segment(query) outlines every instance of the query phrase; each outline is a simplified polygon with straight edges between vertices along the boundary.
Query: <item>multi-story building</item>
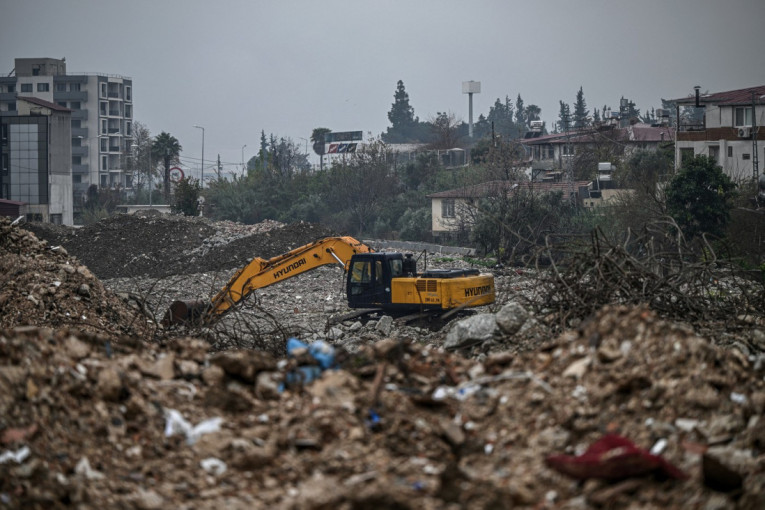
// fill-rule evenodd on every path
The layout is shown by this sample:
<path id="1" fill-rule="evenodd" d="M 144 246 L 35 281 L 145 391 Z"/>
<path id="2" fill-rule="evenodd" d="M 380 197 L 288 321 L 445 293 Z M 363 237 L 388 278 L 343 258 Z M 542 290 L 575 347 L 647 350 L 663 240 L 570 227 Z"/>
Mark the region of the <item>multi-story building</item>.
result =
<path id="1" fill-rule="evenodd" d="M 18 204 L 28 220 L 73 225 L 73 199 L 71 153 L 71 113 L 69 109 L 39 98 L 18 96 L 16 100 L 16 115 L 0 115 L 0 198 L 6 202 Z"/>
<path id="2" fill-rule="evenodd" d="M 677 110 L 676 115 L 678 119 L 676 141 L 676 168 L 680 167 L 684 158 L 696 155 L 705 155 L 711 157 L 722 167 L 724 172 L 736 183 L 756 181 L 758 174 L 762 174 L 762 162 L 765 158 L 765 128 L 761 128 L 765 122 L 765 85 L 716 93 L 701 93 L 697 86 L 695 95 L 675 100 Z"/>
<path id="3" fill-rule="evenodd" d="M 67 74 L 65 59 L 39 58 L 15 58 L 15 69 L 8 77 L 0 77 L 0 116 L 15 115 L 17 111 L 17 96 L 32 96 L 51 102 L 71 110 L 71 161 L 75 224 L 89 186 L 130 191 L 133 186 L 133 177 L 127 163 L 132 141 L 133 103 L 132 79 L 123 76 L 93 73 L 79 73 Z"/>

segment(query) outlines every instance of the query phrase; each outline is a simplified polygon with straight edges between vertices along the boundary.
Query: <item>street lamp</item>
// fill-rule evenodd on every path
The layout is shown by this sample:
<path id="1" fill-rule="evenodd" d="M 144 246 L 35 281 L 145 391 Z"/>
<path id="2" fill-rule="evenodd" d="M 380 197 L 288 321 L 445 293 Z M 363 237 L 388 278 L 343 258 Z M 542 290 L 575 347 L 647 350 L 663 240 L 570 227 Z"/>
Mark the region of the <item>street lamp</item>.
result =
<path id="1" fill-rule="evenodd" d="M 152 183 L 153 179 L 151 161 L 151 151 L 153 143 L 150 138 L 149 140 L 148 160 L 149 162 L 148 174 L 149 186 L 149 203 L 150 209 L 152 206 L 152 198 L 153 200 L 152 193 L 153 195 Z M 139 148 L 139 145 L 135 144 L 131 144 L 131 148 Z"/>
<path id="2" fill-rule="evenodd" d="M 300 137 L 299 137 L 300 139 L 305 141 L 305 151 L 307 155 L 308 153 L 308 140 L 306 138 Z"/>
<path id="3" fill-rule="evenodd" d="M 242 172 L 244 176 L 245 170 L 244 159 L 244 149 L 248 146 L 246 145 L 247 144 L 243 145 L 241 150 L 242 152 L 242 159 L 241 157 L 242 165 Z"/>
<path id="4" fill-rule="evenodd" d="M 201 126 L 197 125 L 192 126 L 194 127 L 202 130 L 202 151 L 201 172 L 201 187 L 204 188 L 204 142 L 205 128 Z"/>

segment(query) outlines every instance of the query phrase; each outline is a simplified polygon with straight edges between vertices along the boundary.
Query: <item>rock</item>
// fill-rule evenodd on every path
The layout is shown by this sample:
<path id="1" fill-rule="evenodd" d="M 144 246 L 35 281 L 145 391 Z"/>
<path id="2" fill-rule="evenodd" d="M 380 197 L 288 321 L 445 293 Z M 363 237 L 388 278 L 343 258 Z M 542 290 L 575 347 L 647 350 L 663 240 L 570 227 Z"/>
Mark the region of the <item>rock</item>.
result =
<path id="1" fill-rule="evenodd" d="M 523 306 L 513 300 L 503 306 L 496 314 L 496 322 L 504 334 L 513 335 L 519 331 L 529 318 L 529 314 Z"/>
<path id="2" fill-rule="evenodd" d="M 478 314 L 462 320 L 456 323 L 447 334 L 444 344 L 444 348 L 448 350 L 454 350 L 482 343 L 493 338 L 498 333 L 499 329 L 494 314 Z"/>
<path id="3" fill-rule="evenodd" d="M 110 401 L 118 401 L 122 396 L 123 384 L 119 373 L 113 367 L 106 367 L 99 372 L 97 383 L 98 394 L 105 400 Z"/>
<path id="4" fill-rule="evenodd" d="M 378 321 L 376 327 L 375 325 L 375 330 L 379 332 L 384 336 L 389 336 L 393 325 L 393 318 L 387 315 L 383 315 Z"/>

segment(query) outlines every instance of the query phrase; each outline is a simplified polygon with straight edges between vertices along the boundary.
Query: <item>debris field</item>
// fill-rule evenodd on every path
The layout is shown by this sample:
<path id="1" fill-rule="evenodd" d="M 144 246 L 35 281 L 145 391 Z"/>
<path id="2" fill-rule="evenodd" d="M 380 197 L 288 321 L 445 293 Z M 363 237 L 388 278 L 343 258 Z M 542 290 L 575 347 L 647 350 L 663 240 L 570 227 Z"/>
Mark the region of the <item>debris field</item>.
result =
<path id="1" fill-rule="evenodd" d="M 331 233 L 315 225 L 217 225 L 204 219 L 150 216 L 113 218 L 71 233 L 60 227 L 12 224 L 0 219 L 0 508 L 249 508 L 318 509 L 687 508 L 765 508 L 765 332 L 755 321 L 742 349 L 721 346 L 695 332 L 692 324 L 666 321 L 644 306 L 606 306 L 574 328 L 552 336 L 511 296 L 522 284 L 511 277 L 498 281 L 503 302 L 463 321 L 454 321 L 438 333 L 379 320 L 358 326 L 355 320 L 329 335 L 318 325 L 301 338 L 310 347 L 283 355 L 273 350 L 212 345 L 209 339 L 163 332 L 139 298 L 109 286 L 132 279 L 142 286 L 172 275 L 200 279 L 205 272 L 234 270 L 255 255 L 268 258 Z M 328 269 L 318 277 L 309 274 L 290 280 L 289 292 L 328 293 L 320 278 L 336 281 L 339 269 Z M 477 318 L 497 321 L 489 341 L 469 344 L 457 333 Z M 295 301 L 276 320 L 291 334 L 289 321 L 302 313 Z M 345 311 L 341 305 L 321 303 L 312 317 Z M 617 448 L 597 450 L 606 441 L 616 441 Z M 328 365 L 312 351 L 333 356 Z"/>

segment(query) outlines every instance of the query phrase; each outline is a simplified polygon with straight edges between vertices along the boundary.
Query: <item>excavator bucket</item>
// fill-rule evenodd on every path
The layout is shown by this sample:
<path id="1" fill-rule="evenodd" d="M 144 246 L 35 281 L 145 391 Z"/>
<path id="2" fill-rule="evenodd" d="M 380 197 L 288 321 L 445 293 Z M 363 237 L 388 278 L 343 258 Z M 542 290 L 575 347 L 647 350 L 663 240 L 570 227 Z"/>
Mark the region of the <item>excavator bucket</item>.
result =
<path id="1" fill-rule="evenodd" d="M 210 306 L 210 302 L 202 300 L 190 301 L 185 301 L 179 300 L 172 303 L 166 312 L 162 320 L 162 326 L 200 323 L 202 322 Z"/>

